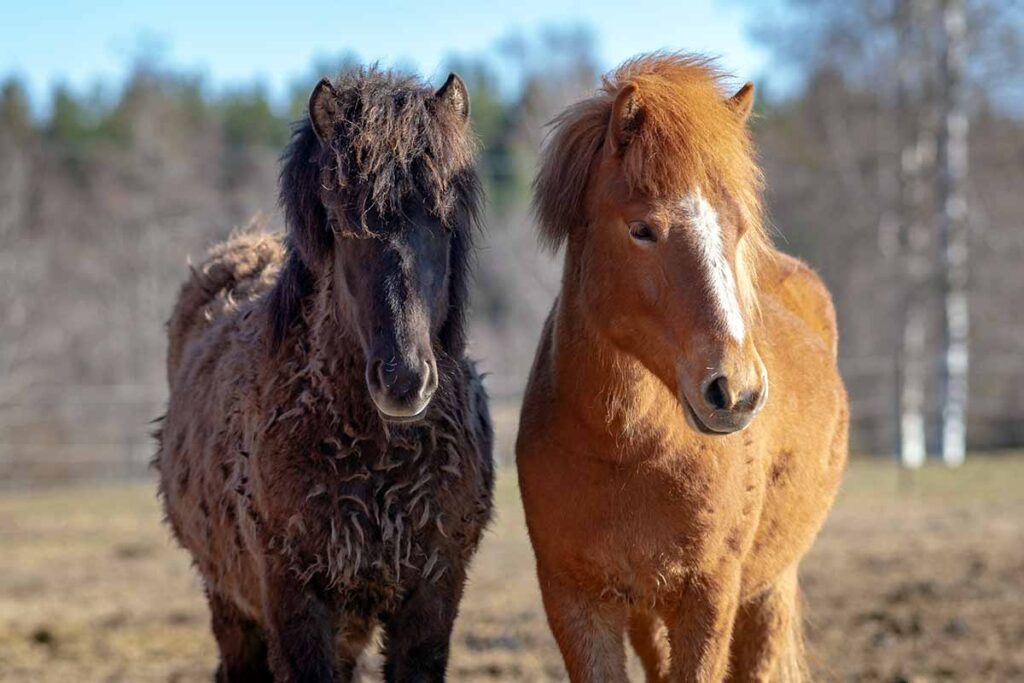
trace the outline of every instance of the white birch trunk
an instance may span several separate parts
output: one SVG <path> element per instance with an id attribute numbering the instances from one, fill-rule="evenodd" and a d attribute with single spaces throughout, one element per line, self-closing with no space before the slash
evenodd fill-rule
<path id="1" fill-rule="evenodd" d="M 928 132 L 930 128 L 928 94 L 922 66 L 921 52 L 924 48 L 920 33 L 922 19 L 930 13 L 931 0 L 911 0 L 899 10 L 898 25 L 900 43 L 898 104 L 901 136 L 900 175 L 900 224 L 903 277 L 901 300 L 901 333 L 896 372 L 898 401 L 899 458 L 904 467 L 919 468 L 926 460 L 925 400 L 927 321 L 926 295 L 929 272 L 928 252 L 930 235 L 923 213 L 927 197 L 926 171 L 933 161 L 932 139 Z"/>
<path id="2" fill-rule="evenodd" d="M 948 466 L 957 466 L 964 462 L 966 451 L 966 407 L 968 395 L 969 339 L 968 278 L 968 234 L 966 184 L 968 165 L 968 121 L 963 81 L 966 55 L 966 20 L 963 0 L 944 0 L 942 11 L 942 28 L 941 74 L 942 88 L 940 133 L 938 143 L 938 159 L 937 194 L 939 209 L 939 232 L 943 254 L 943 345 L 941 386 L 942 423 L 942 458 Z"/>

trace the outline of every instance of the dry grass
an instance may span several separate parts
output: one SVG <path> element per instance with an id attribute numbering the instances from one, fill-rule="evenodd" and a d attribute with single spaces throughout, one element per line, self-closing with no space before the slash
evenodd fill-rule
<path id="1" fill-rule="evenodd" d="M 976 458 L 956 472 L 932 466 L 903 481 L 889 463 L 855 461 L 835 513 L 804 568 L 809 634 L 820 680 L 1020 680 L 1024 675 L 1024 456 Z M 199 584 L 184 553 L 167 540 L 150 484 L 96 486 L 0 494 L 0 681 L 208 681 L 216 657 Z M 563 668 L 545 625 L 512 471 L 505 470 L 499 478 L 499 515 L 477 559 L 453 644 L 452 680 L 544 680 L 564 678 Z"/>

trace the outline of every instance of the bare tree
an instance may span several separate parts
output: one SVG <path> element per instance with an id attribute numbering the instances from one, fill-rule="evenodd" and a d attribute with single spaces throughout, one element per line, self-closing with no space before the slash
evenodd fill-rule
<path id="1" fill-rule="evenodd" d="M 821 268 L 836 298 L 843 338 L 841 361 L 853 399 L 854 442 L 860 450 L 878 450 L 893 444 L 904 464 L 920 465 L 934 447 L 948 463 L 959 463 L 966 447 L 1012 447 L 1024 432 L 1019 410 L 1024 356 L 1019 353 L 1021 309 L 1013 294 L 1020 279 L 1020 222 L 1021 134 L 1021 65 L 1024 61 L 1024 3 L 999 0 L 780 0 L 785 8 L 773 21 L 757 14 L 758 33 L 779 57 L 796 65 L 807 78 L 800 96 L 769 103 L 760 124 L 763 157 L 769 177 L 769 203 L 774 222 L 786 232 L 782 244 Z"/>

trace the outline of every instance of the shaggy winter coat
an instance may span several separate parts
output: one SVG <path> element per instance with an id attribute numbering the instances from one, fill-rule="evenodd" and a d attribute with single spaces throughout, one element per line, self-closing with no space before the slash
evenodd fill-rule
<path id="1" fill-rule="evenodd" d="M 168 522 L 180 543 L 190 551 L 205 584 L 225 665 L 239 633 L 249 633 L 261 649 L 272 633 L 286 628 L 274 607 L 284 593 L 310 588 L 323 598 L 336 628 L 338 671 L 349 671 L 375 625 L 385 621 L 424 584 L 439 586 L 458 603 L 470 559 L 490 518 L 493 481 L 492 434 L 484 390 L 473 365 L 463 354 L 461 342 L 437 341 L 436 356 L 440 382 L 425 419 L 409 426 L 384 423 L 369 397 L 364 376 L 366 361 L 349 325 L 339 314 L 330 258 L 319 272 L 305 265 L 301 251 L 312 239 L 304 231 L 327 229 L 303 219 L 320 180 L 292 170 L 307 163 L 316 141 L 307 123 L 298 127 L 282 173 L 283 201 L 289 221 L 289 237 L 249 230 L 216 247 L 185 283 L 169 324 L 168 372 L 170 399 L 155 461 Z M 451 319 L 460 325 L 465 291 L 453 292 Z M 453 280 L 464 282 L 465 258 L 453 261 Z M 276 655 L 271 641 L 271 670 Z M 308 633 L 312 643 L 323 636 Z"/>

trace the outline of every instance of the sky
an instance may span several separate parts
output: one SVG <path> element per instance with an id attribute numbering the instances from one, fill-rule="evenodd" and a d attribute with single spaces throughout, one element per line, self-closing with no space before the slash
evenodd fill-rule
<path id="1" fill-rule="evenodd" d="M 273 95 L 282 96 L 291 82 L 308 73 L 314 61 L 352 51 L 362 60 L 412 68 L 435 80 L 443 80 L 446 60 L 453 56 L 487 53 L 514 31 L 530 36 L 546 26 L 586 25 L 594 31 L 599 60 L 608 68 L 637 53 L 662 48 L 705 52 L 719 56 L 721 65 L 742 80 L 754 79 L 764 70 L 769 56 L 748 35 L 749 12 L 739 0 L 658 0 L 630 3 L 623 0 L 480 0 L 462 3 L 445 0 L 358 0 L 295 0 L 291 2 L 228 2 L 185 0 L 177 2 L 112 2 L 108 0 L 40 0 L 7 3 L 0 24 L 0 76 L 17 75 L 27 84 L 37 107 L 45 108 L 51 88 L 59 82 L 84 91 L 97 82 L 120 83 L 135 57 L 145 52 L 159 57 L 162 64 L 203 74 L 214 88 L 258 82 L 267 85 Z"/>

